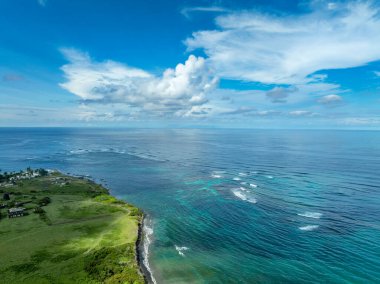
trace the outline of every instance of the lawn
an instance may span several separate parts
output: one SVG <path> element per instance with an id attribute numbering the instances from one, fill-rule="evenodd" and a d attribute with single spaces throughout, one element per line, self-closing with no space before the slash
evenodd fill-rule
<path id="1" fill-rule="evenodd" d="M 106 190 L 93 182 L 86 179 L 70 177 L 56 173 L 47 176 L 18 181 L 14 185 L 6 187 L 0 187 L 1 197 L 6 193 L 10 193 L 11 200 L 1 202 L 13 207 L 15 202 L 29 202 L 22 205 L 27 211 L 28 215 L 15 218 L 8 218 L 6 214 L 8 208 L 0 209 L 2 216 L 0 220 L 0 274 L 2 283 L 144 283 L 144 278 L 140 275 L 135 255 L 135 245 L 138 234 L 138 225 L 142 218 L 142 212 L 135 207 L 110 196 Z M 42 200 L 49 196 L 50 203 L 44 206 Z M 34 213 L 36 207 L 40 207 L 43 213 Z"/>

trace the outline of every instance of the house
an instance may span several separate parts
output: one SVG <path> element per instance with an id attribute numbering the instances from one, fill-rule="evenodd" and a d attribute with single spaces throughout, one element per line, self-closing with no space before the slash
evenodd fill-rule
<path id="1" fill-rule="evenodd" d="M 8 211 L 8 218 L 11 218 L 24 216 L 25 212 L 25 208 L 10 208 Z"/>

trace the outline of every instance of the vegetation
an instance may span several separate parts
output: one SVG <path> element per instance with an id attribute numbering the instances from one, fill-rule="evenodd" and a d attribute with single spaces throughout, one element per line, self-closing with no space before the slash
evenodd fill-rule
<path id="1" fill-rule="evenodd" d="M 144 278 L 140 275 L 135 255 L 135 244 L 138 232 L 138 225 L 142 218 L 142 213 L 138 208 L 117 199 L 109 195 L 106 189 L 95 183 L 86 179 L 66 176 L 59 173 L 50 174 L 43 172 L 36 177 L 23 179 L 18 179 L 15 173 L 2 175 L 2 183 L 0 189 L 3 193 L 9 193 L 10 200 L 0 200 L 0 205 L 5 204 L 7 208 L 1 209 L 2 217 L 0 221 L 0 274 L 2 283 L 144 283 Z M 26 209 L 27 216 L 7 219 L 6 214 L 8 208 L 17 205 Z M 9 184 L 10 177 L 14 177 L 14 183 Z M 29 168 L 26 172 L 33 171 Z"/>

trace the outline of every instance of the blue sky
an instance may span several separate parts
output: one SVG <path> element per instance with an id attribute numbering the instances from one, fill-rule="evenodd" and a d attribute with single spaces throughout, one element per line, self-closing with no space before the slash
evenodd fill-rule
<path id="1" fill-rule="evenodd" d="M 297 128 L 380 129 L 380 4 L 376 1 L 295 1 L 290 0 L 264 1 L 230 0 L 208 1 L 185 1 L 161 0 L 119 1 L 1 0 L 0 8 L 0 126 L 89 126 L 148 127 L 210 127 Z"/>

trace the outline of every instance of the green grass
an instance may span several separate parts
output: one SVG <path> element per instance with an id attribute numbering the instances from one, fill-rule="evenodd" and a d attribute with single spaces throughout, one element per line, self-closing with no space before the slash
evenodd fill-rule
<path id="1" fill-rule="evenodd" d="M 135 258 L 135 244 L 138 232 L 138 225 L 142 217 L 141 211 L 135 207 L 109 196 L 107 190 L 92 182 L 82 179 L 55 174 L 50 176 L 24 180 L 11 187 L 0 189 L 11 193 L 11 201 L 32 201 L 22 207 L 29 208 L 27 216 L 9 219 L 5 217 L 6 209 L 1 209 L 3 217 L 0 221 L 0 274 L 2 283 L 145 283 L 140 273 Z M 45 197 L 50 197 L 51 203 L 42 207 L 45 212 L 38 214 L 33 212 L 34 208 L 38 206 L 38 201 Z M 65 180 L 65 185 L 58 184 L 52 179 L 59 177 Z"/>

